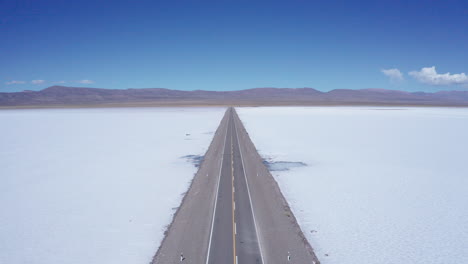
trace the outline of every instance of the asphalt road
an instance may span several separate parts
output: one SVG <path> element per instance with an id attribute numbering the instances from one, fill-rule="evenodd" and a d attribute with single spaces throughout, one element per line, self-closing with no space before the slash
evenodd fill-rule
<path id="1" fill-rule="evenodd" d="M 234 263 L 259 264 L 263 263 L 257 236 L 255 222 L 250 200 L 250 195 L 244 171 L 242 157 L 240 151 L 236 126 L 234 120 L 233 110 L 229 109 L 229 117 L 226 139 L 224 148 L 223 159 L 218 188 L 217 193 L 217 200 L 212 225 L 207 263 L 213 264 L 220 263 Z"/>
<path id="2" fill-rule="evenodd" d="M 161 245 L 154 258 L 152 263 L 184 263 L 212 264 L 237 263 L 242 264 L 267 263 L 296 264 L 307 263 L 318 264 L 319 262 L 297 223 L 276 182 L 262 162 L 262 159 L 256 150 L 234 108 L 228 108 L 199 169 L 173 220 Z"/>

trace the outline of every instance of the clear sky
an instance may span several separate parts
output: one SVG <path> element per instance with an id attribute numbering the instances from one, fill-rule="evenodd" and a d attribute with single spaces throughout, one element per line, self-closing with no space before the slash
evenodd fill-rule
<path id="1" fill-rule="evenodd" d="M 54 85 L 112 88 L 137 88 L 158 87 L 186 90 L 234 90 L 258 87 L 311 87 L 324 91 L 343 88 L 355 89 L 382 88 L 412 91 L 468 90 L 468 28 L 468 0 L 424 1 L 299 1 L 295 0 L 275 1 L 222 1 L 185 0 L 117 1 L 81 0 L 73 1 L 21 0 L 0 0 L 0 92 L 42 89 Z"/>

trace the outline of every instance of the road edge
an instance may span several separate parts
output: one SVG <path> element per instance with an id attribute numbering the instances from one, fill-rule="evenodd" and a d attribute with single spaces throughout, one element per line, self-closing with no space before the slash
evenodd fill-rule
<path id="1" fill-rule="evenodd" d="M 239 133 L 245 133 L 244 137 L 247 141 L 246 143 L 255 149 L 255 153 L 254 156 L 260 161 L 259 163 L 262 168 L 266 173 L 266 175 L 273 184 L 273 190 L 282 202 L 283 208 L 290 216 L 291 220 L 291 223 L 309 254 L 314 258 L 315 264 L 319 264 L 321 263 L 316 254 L 312 246 L 306 237 L 298 222 L 296 217 L 291 208 L 287 200 L 283 194 L 279 185 L 275 178 L 271 173 L 269 169 L 265 166 L 263 157 L 260 154 L 254 143 L 250 137 L 248 132 L 240 117 L 236 111 L 234 111 L 234 119 L 237 124 L 239 124 L 238 136 L 240 136 Z M 259 240 L 264 238 L 259 236 Z"/>
<path id="2" fill-rule="evenodd" d="M 180 212 L 187 200 L 187 198 L 191 192 L 192 189 L 197 178 L 202 177 L 200 173 L 204 165 L 208 160 L 204 159 L 198 168 L 197 172 L 195 173 L 193 178 L 191 179 L 190 184 L 185 193 L 176 211 L 173 215 L 170 223 L 164 232 L 164 236 L 160 243 L 156 252 L 153 256 L 150 263 L 153 264 L 157 263 L 157 258 L 160 253 L 162 249 L 164 244 L 169 236 L 174 224 L 175 223 Z M 223 122 L 227 122 L 228 118 L 228 113 L 227 108 L 213 136 L 211 140 L 208 148 L 204 155 L 204 157 L 211 151 L 213 147 L 213 143 L 218 135 L 219 135 L 226 126 L 222 126 Z"/>

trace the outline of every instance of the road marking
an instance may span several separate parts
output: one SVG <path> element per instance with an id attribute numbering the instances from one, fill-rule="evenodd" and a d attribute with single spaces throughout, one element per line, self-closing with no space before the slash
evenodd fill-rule
<path id="1" fill-rule="evenodd" d="M 235 126 L 236 136 L 238 141 L 239 151 L 240 153 L 243 170 L 242 170 L 244 175 L 247 187 L 248 194 L 251 207 L 251 210 L 254 222 L 255 230 L 257 236 L 259 247 L 261 259 L 262 263 L 264 263 L 263 259 L 262 247 L 260 241 L 260 237 L 258 236 L 257 225 L 253 208 L 253 204 L 251 198 L 248 181 L 246 175 L 245 170 L 245 166 L 243 161 L 243 157 L 242 150 L 238 135 L 238 129 L 236 125 L 234 124 Z M 233 120 L 234 122 L 235 123 L 235 120 Z"/>
<path id="2" fill-rule="evenodd" d="M 211 226 L 210 236 L 207 254 L 206 262 L 207 264 L 209 263 L 210 251 L 212 239 L 214 224 L 214 223 L 216 212 L 218 196 L 219 192 L 220 180 L 222 169 L 223 162 L 224 158 L 224 153 L 226 142 L 228 132 L 230 116 L 228 116 L 225 139 L 224 140 L 223 148 L 221 153 L 222 157 L 221 159 L 220 168 L 217 186 L 217 190 L 215 198 L 215 202 L 213 216 Z"/>
<path id="3" fill-rule="evenodd" d="M 237 234 L 237 224 L 235 222 L 235 234 Z"/>
<path id="4" fill-rule="evenodd" d="M 232 190 L 232 213 L 233 233 L 233 257 L 234 255 L 233 263 L 236 264 L 237 264 L 236 244 L 236 232 L 235 213 L 235 208 L 234 189 L 234 170 L 233 147 L 233 136 L 231 132 L 231 161 L 232 171 L 231 169 L 232 177 L 232 186 L 231 184 Z M 232 119 L 232 115 L 231 113 L 231 117 Z M 233 125 L 235 124 L 233 123 L 232 123 Z"/>

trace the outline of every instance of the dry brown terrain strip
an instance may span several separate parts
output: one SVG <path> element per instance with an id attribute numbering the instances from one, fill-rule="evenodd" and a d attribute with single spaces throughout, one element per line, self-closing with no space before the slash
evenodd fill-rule
<path id="1" fill-rule="evenodd" d="M 468 106 L 468 91 L 441 91 L 432 93 L 428 92 L 408 92 L 395 90 L 377 89 L 362 89 L 358 90 L 346 89 L 337 89 L 325 92 L 310 88 L 257 88 L 231 91 L 177 90 L 158 88 L 136 89 L 110 89 L 75 87 L 54 86 L 38 91 L 8 92 L 0 92 L 0 108 L 16 108 L 95 107 L 131 107 L 135 106 L 148 107 L 175 106 L 272 106 L 295 105 L 305 106 L 346 105 L 423 106 Z"/>

